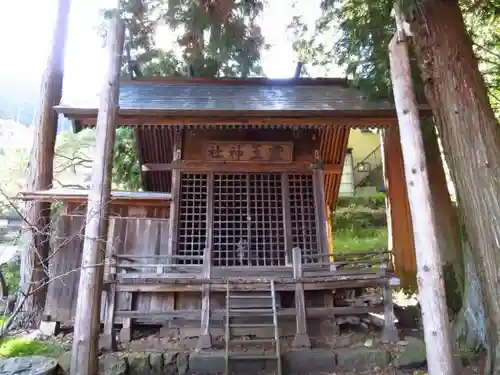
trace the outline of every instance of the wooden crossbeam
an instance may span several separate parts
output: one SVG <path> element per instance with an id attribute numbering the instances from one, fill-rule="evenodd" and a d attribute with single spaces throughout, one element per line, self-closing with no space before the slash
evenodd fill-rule
<path id="1" fill-rule="evenodd" d="M 299 173 L 313 170 L 313 166 L 311 162 L 273 163 L 260 164 L 242 163 L 228 163 L 206 162 L 177 161 L 170 163 L 147 163 L 142 166 L 142 171 L 156 172 L 177 170 L 203 172 L 264 172 Z M 324 164 L 323 169 L 325 174 L 341 174 L 343 166 L 338 164 Z"/>

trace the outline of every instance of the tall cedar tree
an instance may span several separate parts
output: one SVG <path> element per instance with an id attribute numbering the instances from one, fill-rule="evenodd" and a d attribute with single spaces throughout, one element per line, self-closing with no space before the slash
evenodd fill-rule
<path id="1" fill-rule="evenodd" d="M 310 62 L 317 65 L 327 65 L 332 59 L 346 67 L 355 84 L 373 97 L 389 98 L 391 93 L 387 45 L 395 30 L 392 14 L 393 0 L 366 1 L 362 0 L 347 0 L 342 2 L 322 1 L 322 14 L 316 25 L 316 34 L 332 35 L 339 27 L 342 34 L 335 44 L 325 45 L 316 41 L 322 38 L 301 39 L 305 26 L 298 16 L 291 26 L 298 37 L 294 45 L 299 52 L 306 51 Z M 438 230 L 440 247 L 443 254 L 448 304 L 455 316 L 456 339 L 460 345 L 472 349 L 485 342 L 485 333 L 482 289 L 488 294 L 492 287 L 483 278 L 481 284 L 477 279 L 476 267 L 480 274 L 488 265 L 476 257 L 476 262 L 470 261 L 473 253 L 465 235 L 458 217 L 471 219 L 471 215 L 465 215 L 467 208 L 466 203 L 460 204 L 460 215 L 457 216 L 445 184 L 444 172 L 433 124 L 423 123 L 423 136 L 435 212 L 435 220 Z M 495 50 L 500 48 L 497 22 L 484 23 L 484 19 L 491 13 L 491 9 L 482 8 L 480 14 L 476 3 L 472 14 L 468 14 L 469 24 L 475 24 L 475 31 L 488 29 L 489 33 L 487 37 L 478 33 L 481 37 L 475 45 L 482 59 L 485 75 L 490 85 L 490 96 L 496 104 L 499 65 L 491 61 L 492 56 L 497 56 Z M 456 172 L 462 151 L 456 147 L 451 146 L 446 129 L 454 125 L 438 117 L 437 123 L 452 172 Z M 425 60 L 420 52 L 419 60 L 413 59 L 415 84 L 419 100 L 424 101 L 424 89 L 429 83 L 425 78 L 422 64 Z M 414 20 L 421 19 L 420 24 L 424 29 L 429 21 L 424 14 L 428 1 L 411 7 Z M 458 184 L 457 189 L 460 201 L 471 199 L 469 191 Z M 465 32 L 465 26 L 461 20 L 463 42 L 469 43 L 469 49 L 464 50 L 473 57 L 470 38 Z M 427 99 L 436 113 L 436 109 L 443 108 L 443 102 L 429 99 L 429 93 L 425 90 Z M 426 40 L 427 55 L 441 44 L 435 39 L 430 43 Z M 456 63 L 456 59 L 440 60 L 444 67 Z M 474 151 L 473 139 L 462 145 Z M 476 61 L 468 60 L 473 70 L 478 73 Z M 478 90 L 485 92 L 484 83 L 476 82 Z M 418 53 L 420 40 L 417 35 L 414 42 Z M 479 229 L 466 222 L 467 231 Z M 475 213 L 479 218 L 483 215 L 476 205 Z M 471 236 L 474 248 L 480 244 Z M 488 101 L 482 103 L 485 109 L 489 107 Z M 467 108 L 456 103 L 454 108 Z M 408 2 L 401 5 L 410 10 Z M 490 240 L 496 237 L 490 232 Z M 450 157 L 450 153 L 454 153 L 456 157 Z M 412 280 L 403 280 L 408 284 Z M 466 180 L 458 181 L 465 184 Z M 495 350 L 493 345 L 490 352 Z"/>

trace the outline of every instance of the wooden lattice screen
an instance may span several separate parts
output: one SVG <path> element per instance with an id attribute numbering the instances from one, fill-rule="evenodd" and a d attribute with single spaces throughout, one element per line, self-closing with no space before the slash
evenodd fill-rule
<path id="1" fill-rule="evenodd" d="M 203 174 L 184 173 L 181 177 L 181 196 L 179 222 L 178 255 L 201 255 L 204 248 L 211 246 L 213 266 L 283 266 L 291 262 L 288 255 L 291 249 L 286 249 L 286 235 L 290 238 L 293 246 L 301 247 L 304 255 L 320 253 L 314 201 L 313 175 L 307 174 L 254 173 Z M 284 202 L 289 206 L 290 233 L 286 233 Z M 208 222 L 212 222 L 211 244 L 208 244 Z M 208 208 L 213 206 L 212 213 Z M 283 187 L 288 186 L 287 192 Z M 305 261 L 311 260 L 306 256 Z"/>
<path id="2" fill-rule="evenodd" d="M 208 181 L 208 176 L 204 174 L 187 173 L 182 175 L 180 190 L 180 194 L 181 198 L 179 204 L 178 243 L 177 254 L 184 256 L 201 256 L 206 247 L 207 237 L 207 221 Z M 202 262 L 193 258 L 193 260 L 186 260 L 185 263 L 192 264 L 198 264 Z"/>

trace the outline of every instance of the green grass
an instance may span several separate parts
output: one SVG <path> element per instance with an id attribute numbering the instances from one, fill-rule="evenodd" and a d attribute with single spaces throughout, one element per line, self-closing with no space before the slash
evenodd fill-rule
<path id="1" fill-rule="evenodd" d="M 22 337 L 7 337 L 0 340 L 0 358 L 4 358 L 36 355 L 40 356 L 57 357 L 64 353 L 65 349 L 60 345 L 40 341 Z"/>
<path id="2" fill-rule="evenodd" d="M 3 274 L 8 290 L 10 296 L 18 292 L 19 287 L 20 279 L 20 266 L 13 264 L 5 264 L 0 267 Z"/>
<path id="3" fill-rule="evenodd" d="M 334 231 L 333 239 L 334 241 L 334 252 L 341 252 L 345 251 L 360 252 L 387 249 L 388 243 L 388 234 L 386 228 L 357 228 L 353 230 Z"/>

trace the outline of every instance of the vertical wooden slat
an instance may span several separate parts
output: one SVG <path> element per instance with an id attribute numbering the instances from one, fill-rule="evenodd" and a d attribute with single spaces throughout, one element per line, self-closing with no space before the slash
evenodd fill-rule
<path id="1" fill-rule="evenodd" d="M 290 201 L 289 196 L 290 192 L 289 185 L 289 175 L 283 172 L 281 181 L 282 187 L 282 201 L 284 233 L 285 250 L 286 264 L 291 266 L 293 257 L 292 250 L 293 246 L 292 229 L 291 220 Z"/>
<path id="2" fill-rule="evenodd" d="M 251 252 L 252 246 L 252 221 L 255 219 L 252 216 L 251 202 L 250 191 L 250 174 L 246 174 L 246 201 L 247 215 L 246 219 L 247 227 L 247 245 L 248 247 L 246 253 L 247 258 L 246 261 L 249 268 L 252 264 L 252 250 Z M 265 252 L 262 253 L 264 264 L 266 264 L 265 256 Z"/>
<path id="3" fill-rule="evenodd" d="M 104 325 L 103 334 L 101 338 L 101 346 L 106 349 L 111 350 L 116 349 L 116 342 L 113 329 L 114 327 L 114 320 L 116 300 L 116 268 L 115 266 L 116 260 L 115 256 L 116 252 L 115 244 L 117 243 L 116 237 L 119 231 L 117 231 L 117 221 L 115 217 L 109 219 L 108 237 L 106 247 L 104 278 L 107 283 L 108 281 L 108 287 L 106 292 Z"/>
<path id="4" fill-rule="evenodd" d="M 213 203 L 214 173 L 209 171 L 207 178 L 207 215 L 206 219 L 207 225 L 206 223 L 207 232 L 206 243 L 206 247 L 211 253 L 213 245 Z"/>

